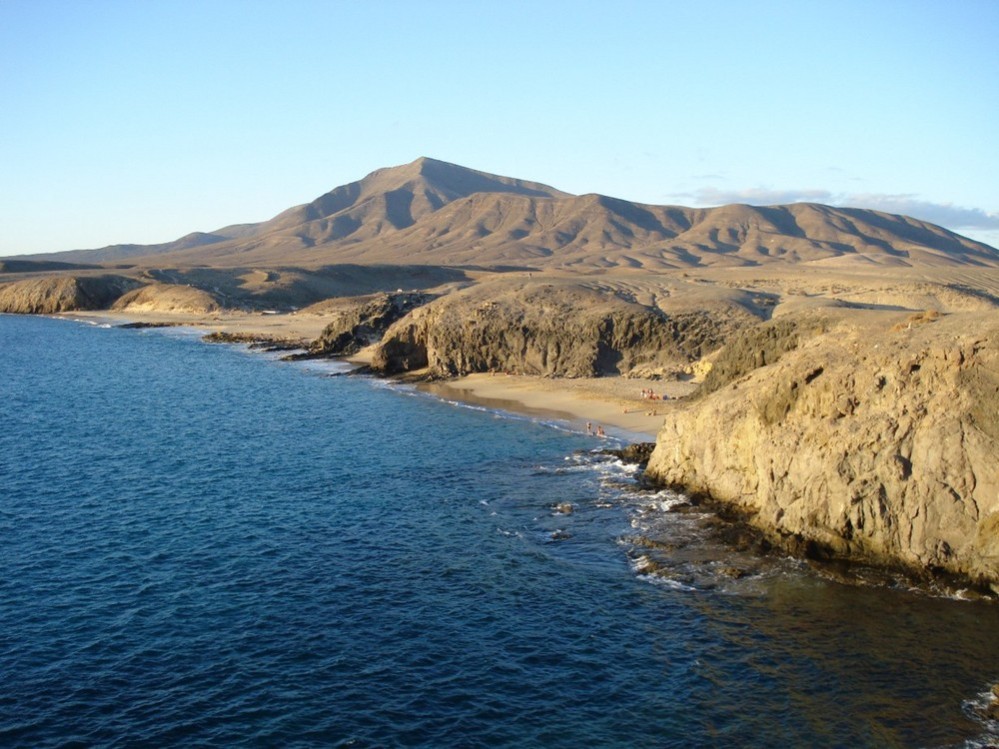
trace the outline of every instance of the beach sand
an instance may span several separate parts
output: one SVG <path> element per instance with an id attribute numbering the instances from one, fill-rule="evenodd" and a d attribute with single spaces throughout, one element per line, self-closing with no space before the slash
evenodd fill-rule
<path id="1" fill-rule="evenodd" d="M 689 394 L 697 387 L 692 382 L 668 382 L 616 377 L 563 379 L 501 374 L 472 374 L 449 381 L 421 384 L 420 389 L 439 397 L 504 410 L 548 417 L 568 422 L 571 427 L 585 430 L 588 422 L 594 432 L 601 426 L 608 435 L 634 441 L 654 441 L 665 414 L 671 407 L 671 400 Z M 643 397 L 642 390 L 651 390 L 660 398 L 653 400 Z M 661 399 L 664 393 L 669 399 Z"/>
<path id="2" fill-rule="evenodd" d="M 204 328 L 206 333 L 217 332 L 252 335 L 279 340 L 299 340 L 306 342 L 318 338 L 329 321 L 328 317 L 303 313 L 288 313 L 270 314 L 255 312 L 226 311 L 208 314 L 187 313 L 137 312 L 131 310 L 126 312 L 105 311 L 67 313 L 67 317 L 105 319 L 115 324 L 136 323 L 181 325 Z"/>

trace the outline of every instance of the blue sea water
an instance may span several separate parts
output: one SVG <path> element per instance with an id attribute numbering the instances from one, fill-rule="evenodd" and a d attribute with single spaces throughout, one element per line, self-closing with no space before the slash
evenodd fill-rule
<path id="1" fill-rule="evenodd" d="M 934 597 L 898 587 L 844 586 L 790 560 L 758 560 L 713 541 L 707 519 L 674 494 L 641 490 L 631 469 L 595 451 L 592 439 L 556 423 L 452 404 L 367 378 L 329 376 L 335 366 L 289 364 L 234 346 L 209 346 L 184 329 L 135 331 L 40 318 L 0 316 L 0 746 L 698 747 L 981 747 L 999 741 L 999 727 L 976 718 L 975 706 L 999 676 L 999 605 Z"/>

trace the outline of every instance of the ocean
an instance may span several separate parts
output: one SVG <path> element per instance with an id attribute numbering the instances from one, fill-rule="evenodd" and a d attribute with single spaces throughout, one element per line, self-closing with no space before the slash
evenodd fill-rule
<path id="1" fill-rule="evenodd" d="M 999 742 L 999 725 L 979 719 L 976 708 L 999 677 L 999 605 L 912 590 L 900 581 L 851 586 L 794 559 L 758 558 L 717 541 L 712 518 L 673 493 L 642 488 L 634 469 L 598 451 L 604 444 L 563 423 L 446 402 L 405 386 L 348 375 L 338 362 L 289 363 L 237 346 L 205 344 L 188 329 L 133 330 L 39 317 L 0 316 L 0 747 L 977 747 Z"/>

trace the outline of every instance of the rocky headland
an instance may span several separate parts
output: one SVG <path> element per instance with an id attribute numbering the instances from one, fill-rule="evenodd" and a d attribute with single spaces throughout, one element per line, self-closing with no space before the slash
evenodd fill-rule
<path id="1" fill-rule="evenodd" d="M 416 308 L 436 298 L 432 293 L 408 292 L 383 293 L 330 300 L 312 312 L 322 314 L 330 320 L 318 338 L 313 341 L 309 348 L 310 353 L 317 355 L 343 356 L 356 354 L 368 346 L 380 343 L 385 333 L 392 324 L 405 317 Z"/>
<path id="2" fill-rule="evenodd" d="M 795 320 L 780 319 L 745 330 L 722 350 L 700 393 L 668 412 L 646 471 L 650 479 L 708 497 L 738 511 L 776 545 L 810 558 L 851 560 L 955 577 L 999 594 L 999 314 L 869 312 L 863 315 L 829 311 Z"/>
<path id="3" fill-rule="evenodd" d="M 612 376 L 657 377 L 682 374 L 692 363 L 720 346 L 739 326 L 758 320 L 762 313 L 731 298 L 697 310 L 686 304 L 660 306 L 641 302 L 621 289 L 601 289 L 581 281 L 556 278 L 535 281 L 520 279 L 483 283 L 437 299 L 413 311 L 387 329 L 373 356 L 372 367 L 389 375 L 425 369 L 428 376 L 443 378 L 478 372 L 497 372 L 570 378 Z"/>
<path id="4" fill-rule="evenodd" d="M 187 285 L 154 283 L 142 286 L 126 292 L 116 299 L 110 308 L 115 311 L 126 312 L 153 312 L 171 314 L 177 313 L 200 314 L 207 314 L 219 311 L 223 306 L 216 294 L 206 290 Z"/>
<path id="5" fill-rule="evenodd" d="M 116 275 L 77 276 L 73 275 L 46 276 L 14 280 L 0 286 L 0 312 L 20 314 L 52 314 L 82 310 L 107 310 L 125 293 L 141 286 L 140 282 L 132 278 Z"/>

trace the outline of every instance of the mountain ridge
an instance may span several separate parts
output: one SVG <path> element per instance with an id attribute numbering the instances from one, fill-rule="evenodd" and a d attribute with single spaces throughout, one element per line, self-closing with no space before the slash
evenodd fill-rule
<path id="1" fill-rule="evenodd" d="M 123 245 L 22 257 L 26 259 L 105 263 L 126 260 L 141 265 L 295 265 L 314 267 L 332 263 L 406 263 L 489 266 L 517 264 L 543 269 L 628 268 L 657 270 L 709 266 L 751 266 L 775 263 L 862 263 L 884 265 L 972 265 L 999 267 L 999 250 L 911 217 L 858 208 L 841 208 L 815 203 L 757 206 L 736 204 L 707 208 L 643 204 L 593 193 L 573 195 L 541 183 L 494 175 L 423 156 L 408 164 L 376 170 L 361 179 L 335 188 L 309 202 L 292 207 L 263 222 L 231 225 L 212 232 L 194 232 L 172 242 L 153 245 Z"/>

